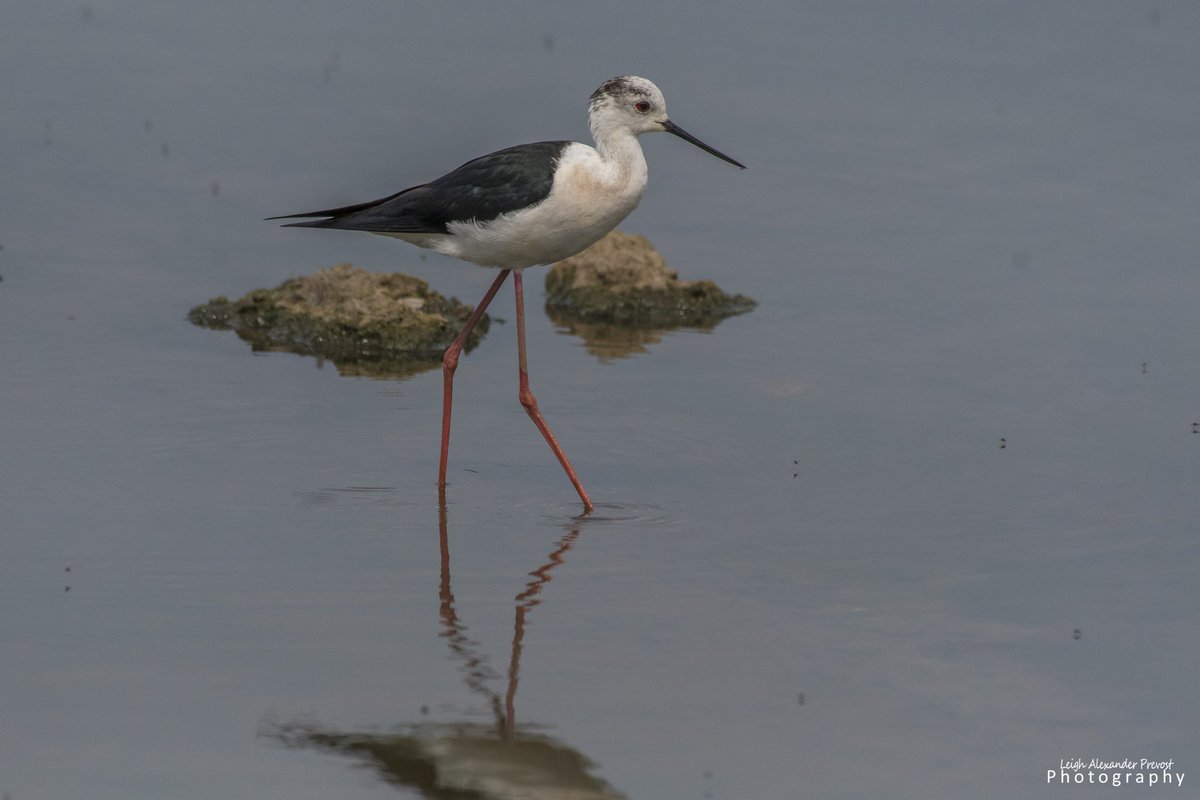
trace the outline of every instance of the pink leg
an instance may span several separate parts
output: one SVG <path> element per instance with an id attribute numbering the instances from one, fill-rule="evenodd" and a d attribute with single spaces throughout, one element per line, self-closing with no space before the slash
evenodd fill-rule
<path id="1" fill-rule="evenodd" d="M 583 502 L 585 515 L 593 511 L 593 505 L 570 463 L 538 409 L 537 402 L 529 386 L 526 355 L 523 280 L 521 270 L 514 273 L 515 303 L 516 309 L 519 370 L 519 394 L 520 402 L 551 448 Z"/>
<path id="2" fill-rule="evenodd" d="M 438 476 L 438 486 L 444 489 L 446 482 L 453 388 L 453 377 L 465 342 L 508 275 L 512 270 L 504 269 L 499 274 L 483 298 L 471 313 L 464 327 L 444 354 L 443 361 L 443 382 L 444 386 L 442 427 L 440 461 Z"/>

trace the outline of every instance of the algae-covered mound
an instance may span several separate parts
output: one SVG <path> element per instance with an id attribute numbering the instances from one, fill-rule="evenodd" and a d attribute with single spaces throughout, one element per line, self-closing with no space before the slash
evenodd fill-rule
<path id="1" fill-rule="evenodd" d="M 552 319 L 591 323 L 599 322 L 638 327 L 711 327 L 725 317 L 750 311 L 757 303 L 743 295 L 728 295 L 709 280 L 682 281 L 645 237 L 614 231 L 584 251 L 555 265 L 546 277 L 546 308 Z"/>
<path id="2" fill-rule="evenodd" d="M 614 231 L 583 252 L 554 266 L 546 278 L 546 312 L 554 323 L 582 339 L 588 351 L 602 360 L 618 358 L 645 351 L 648 345 L 658 342 L 665 331 L 683 327 L 710 329 L 724 318 L 749 311 L 757 304 L 746 296 L 726 294 L 710 281 L 680 281 L 675 271 L 668 268 L 664 259 L 645 237 Z"/>
<path id="3" fill-rule="evenodd" d="M 222 330 L 232 329 L 255 350 L 283 351 L 333 360 L 340 373 L 399 378 L 439 366 L 442 354 L 464 325 L 472 307 L 430 290 L 426 282 L 409 275 L 372 273 L 343 264 L 309 276 L 290 279 L 274 289 L 255 289 L 236 301 L 220 296 L 190 310 L 187 318 L 196 325 Z M 468 350 L 474 347 L 488 328 L 489 319 L 484 315 L 464 346 Z"/>

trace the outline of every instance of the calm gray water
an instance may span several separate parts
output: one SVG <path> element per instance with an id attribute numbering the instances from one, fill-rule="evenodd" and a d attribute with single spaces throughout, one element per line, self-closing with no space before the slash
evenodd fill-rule
<path id="1" fill-rule="evenodd" d="M 1110 787 L 1046 784 L 1062 758 L 1173 760 L 1185 789 L 1121 787 L 1121 797 L 1182 796 L 1200 776 L 1200 697 L 1195 690 L 1200 444 L 1200 149 L 1200 9 L 1185 2 L 676 4 L 160 3 L 11 4 L 0 13 L 0 516 L 0 792 L 5 798 L 440 797 L 419 775 L 469 776 L 485 797 L 769 798 L 1094 797 Z M 439 518 L 435 481 L 441 379 L 435 372 L 398 382 L 339 377 L 332 366 L 285 354 L 255 355 L 234 336 L 187 325 L 189 306 L 339 263 L 412 273 L 473 304 L 490 274 L 379 237 L 278 229 L 261 217 L 382 196 L 505 145 L 547 138 L 586 138 L 585 98 L 604 78 L 630 71 L 662 86 L 676 122 L 750 166 L 744 174 L 671 137 L 647 137 L 651 189 L 624 229 L 649 236 L 680 272 L 759 299 L 759 308 L 705 333 L 674 331 L 633 357 L 599 360 L 540 313 L 540 272 L 531 271 L 530 359 L 534 390 L 601 511 L 579 525 L 573 492 L 516 401 L 514 325 L 499 325 L 460 368 L 447 514 Z M 517 792 L 522 779 L 558 787 L 535 796 Z M 494 313 L 512 320 L 508 291 Z"/>

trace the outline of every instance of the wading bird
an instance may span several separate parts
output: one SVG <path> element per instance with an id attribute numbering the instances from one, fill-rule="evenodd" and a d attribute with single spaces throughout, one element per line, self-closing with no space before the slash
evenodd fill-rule
<path id="1" fill-rule="evenodd" d="M 588 122 L 596 147 L 569 141 L 548 141 L 514 146 L 470 161 L 439 178 L 380 199 L 339 208 L 274 217 L 269 219 L 315 218 L 288 226 L 364 231 L 394 237 L 431 250 L 501 271 L 443 357 L 444 393 L 438 487 L 445 488 L 454 375 L 465 340 L 511 272 L 514 280 L 519 374 L 519 400 L 551 448 L 583 502 L 585 515 L 594 505 L 539 410 L 528 381 L 522 271 L 527 267 L 551 264 L 577 254 L 615 228 L 638 205 L 647 185 L 647 168 L 638 135 L 666 131 L 744 170 L 744 165 L 692 136 L 668 118 L 664 96 L 650 80 L 635 76 L 621 76 L 606 81 L 589 97 Z"/>

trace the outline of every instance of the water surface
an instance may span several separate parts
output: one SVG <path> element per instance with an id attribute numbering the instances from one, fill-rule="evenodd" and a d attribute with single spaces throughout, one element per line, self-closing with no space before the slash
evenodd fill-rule
<path id="1" fill-rule="evenodd" d="M 112 3 L 13 6 L 0 27 L 3 181 L 0 197 L 0 664 L 0 793 L 25 798 L 435 797 L 382 760 L 398 751 L 423 770 L 437 751 L 516 752 L 506 764 L 569 764 L 556 778 L 604 798 L 1060 797 L 1068 789 L 1045 781 L 1062 758 L 1174 758 L 1177 772 L 1200 769 L 1194 688 L 1200 397 L 1199 247 L 1200 12 L 1183 3 L 740 4 L 682 8 L 666 3 L 449 8 L 444 4 Z M 547 138 L 586 138 L 584 99 L 601 80 L 626 71 L 648 75 L 666 91 L 674 120 L 751 167 L 744 174 L 668 136 L 645 139 L 652 185 L 624 229 L 649 236 L 685 278 L 710 278 L 761 305 L 706 332 L 673 331 L 625 358 L 600 358 L 537 312 L 529 320 L 531 375 L 543 409 L 600 508 L 580 524 L 571 489 L 517 402 L 513 324 L 497 325 L 460 368 L 447 510 L 439 515 L 435 481 L 441 379 L 434 371 L 401 382 L 346 378 L 308 358 L 254 354 L 235 337 L 189 326 L 188 307 L 339 263 L 415 274 L 473 304 L 490 275 L 379 237 L 277 229 L 261 217 L 382 196 L 501 146 Z M 512 320 L 507 292 L 495 315 Z"/>

